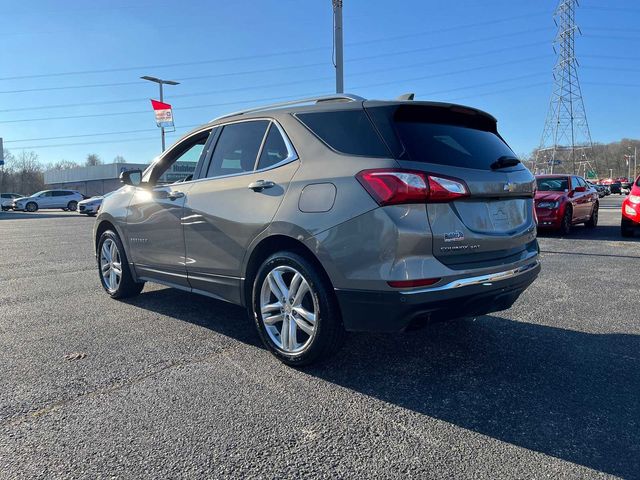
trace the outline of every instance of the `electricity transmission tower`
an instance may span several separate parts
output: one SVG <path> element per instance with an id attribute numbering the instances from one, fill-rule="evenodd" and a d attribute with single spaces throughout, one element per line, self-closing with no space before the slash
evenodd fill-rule
<path id="1" fill-rule="evenodd" d="M 553 173 L 554 170 L 577 174 L 582 168 L 586 174 L 587 168 L 595 171 L 592 142 L 577 72 L 578 64 L 574 49 L 574 41 L 576 33 L 581 33 L 575 22 L 575 13 L 579 0 L 560 0 L 554 14 L 554 21 L 558 28 L 554 43 L 554 52 L 558 55 L 553 71 L 554 83 L 539 150 L 536 155 L 536 170 Z"/>

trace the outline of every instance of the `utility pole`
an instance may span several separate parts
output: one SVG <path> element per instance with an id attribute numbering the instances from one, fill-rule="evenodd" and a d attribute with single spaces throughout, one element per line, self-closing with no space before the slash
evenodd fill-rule
<path id="1" fill-rule="evenodd" d="M 170 80 L 165 80 L 150 76 L 142 76 L 141 79 L 153 82 L 159 84 L 159 91 L 160 99 L 159 97 L 160 102 L 164 102 L 163 91 L 163 85 L 179 85 L 179 82 L 174 81 Z M 164 127 L 161 127 L 161 140 L 162 152 L 166 151 L 165 150 L 165 131 Z"/>
<path id="2" fill-rule="evenodd" d="M 332 0 L 333 6 L 334 34 L 334 45 L 335 61 L 334 65 L 336 70 L 336 93 L 344 93 L 344 86 L 343 41 L 343 23 L 342 16 L 343 0 Z"/>
<path id="3" fill-rule="evenodd" d="M 578 62 L 575 55 L 574 44 L 575 33 L 582 34 L 575 22 L 575 12 L 578 5 L 578 0 L 559 0 L 558 5 L 554 13 L 554 21 L 558 29 L 554 42 L 554 52 L 558 55 L 553 71 L 554 84 L 539 149 L 536 156 L 549 152 L 551 157 L 550 162 L 551 174 L 556 164 L 567 173 L 577 174 L 576 156 L 592 157 L 593 147 L 577 72 Z M 562 165 L 567 163 L 571 166 Z"/>

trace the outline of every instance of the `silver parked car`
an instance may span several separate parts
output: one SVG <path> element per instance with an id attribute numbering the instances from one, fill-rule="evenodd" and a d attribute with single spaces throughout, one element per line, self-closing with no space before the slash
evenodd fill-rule
<path id="1" fill-rule="evenodd" d="M 59 209 L 73 211 L 77 209 L 78 202 L 84 198 L 79 192 L 68 190 L 45 190 L 36 193 L 28 197 L 23 197 L 15 199 L 13 203 L 14 210 L 23 211 L 34 212 L 40 209 Z"/>
<path id="2" fill-rule="evenodd" d="M 102 204 L 104 198 L 111 194 L 112 192 L 106 193 L 108 194 L 94 196 L 81 201 L 78 204 L 78 213 L 83 214 L 89 216 L 95 216 L 98 212 Z"/>
<path id="3" fill-rule="evenodd" d="M 267 348 L 288 365 L 303 365 L 332 354 L 339 346 L 345 331 L 399 332 L 422 320 L 476 316 L 509 308 L 540 272 L 533 201 L 535 178 L 520 162 L 496 130 L 496 119 L 474 108 L 439 103 L 404 101 L 370 101 L 351 95 L 337 95 L 268 106 L 221 117 L 189 133 L 159 157 L 145 171 L 131 170 L 120 175 L 126 185 L 104 201 L 95 225 L 95 241 L 100 281 L 109 295 L 118 299 L 138 294 L 148 280 L 245 306 Z M 197 161 L 192 180 L 166 185 L 159 184 L 160 176 L 176 161 Z"/>
<path id="4" fill-rule="evenodd" d="M 9 210 L 13 208 L 13 204 L 14 200 L 18 198 L 23 197 L 23 195 L 15 193 L 0 193 L 0 206 L 3 211 Z"/>

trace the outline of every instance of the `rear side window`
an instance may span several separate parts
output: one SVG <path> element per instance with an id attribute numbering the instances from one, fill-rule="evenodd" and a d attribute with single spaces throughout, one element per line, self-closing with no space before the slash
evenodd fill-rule
<path id="1" fill-rule="evenodd" d="M 295 114 L 297 118 L 319 138 L 326 144 L 337 152 L 346 154 L 373 157 L 390 157 L 390 153 L 371 123 L 365 111 L 361 109 L 351 110 L 303 113 Z"/>
<path id="2" fill-rule="evenodd" d="M 290 155 L 284 140 L 277 127 L 273 124 L 271 124 L 258 162 L 258 170 L 270 167 L 279 163 L 286 159 Z"/>
<path id="3" fill-rule="evenodd" d="M 379 129 L 397 158 L 405 160 L 446 165 L 458 167 L 489 170 L 491 165 L 502 156 L 516 157 L 512 150 L 495 132 L 495 123 L 487 117 L 461 108 L 457 110 L 439 107 L 402 106 L 400 107 L 374 107 L 368 109 Z"/>
<path id="4" fill-rule="evenodd" d="M 55 197 L 66 196 L 69 194 L 65 191 L 53 191 L 52 194 Z"/>
<path id="5" fill-rule="evenodd" d="M 215 147 L 206 177 L 215 177 L 246 172 L 254 170 L 259 150 L 266 132 L 269 121 L 260 120 L 235 123 L 224 126 Z"/>

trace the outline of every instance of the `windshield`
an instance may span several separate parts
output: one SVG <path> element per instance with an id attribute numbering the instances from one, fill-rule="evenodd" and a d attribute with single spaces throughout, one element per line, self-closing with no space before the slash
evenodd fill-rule
<path id="1" fill-rule="evenodd" d="M 568 189 L 568 182 L 567 178 L 536 178 L 538 191 L 551 191 L 562 192 Z"/>
<path id="2" fill-rule="evenodd" d="M 35 197 L 40 196 L 42 194 L 48 192 L 46 191 L 40 191 L 30 196 Z"/>

